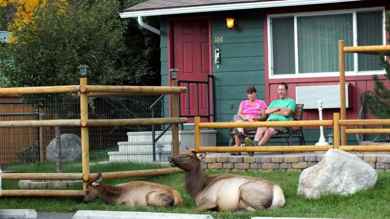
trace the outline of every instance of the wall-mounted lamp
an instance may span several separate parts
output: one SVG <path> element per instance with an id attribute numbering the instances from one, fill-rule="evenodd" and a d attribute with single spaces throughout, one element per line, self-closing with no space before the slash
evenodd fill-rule
<path id="1" fill-rule="evenodd" d="M 236 25 L 236 21 L 234 17 L 226 17 L 226 27 L 229 29 L 233 29 Z"/>
<path id="2" fill-rule="evenodd" d="M 88 74 L 89 66 L 84 64 L 83 64 L 79 66 L 79 72 L 81 77 L 86 77 Z"/>

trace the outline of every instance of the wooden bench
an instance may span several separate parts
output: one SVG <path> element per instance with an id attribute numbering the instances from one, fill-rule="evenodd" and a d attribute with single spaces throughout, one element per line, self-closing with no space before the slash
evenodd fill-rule
<path id="1" fill-rule="evenodd" d="M 280 132 L 271 137 L 276 138 L 285 139 L 288 145 L 292 145 L 292 142 L 294 138 L 299 140 L 299 145 L 303 145 L 305 144 L 305 140 L 304 136 L 303 129 L 302 127 L 288 127 L 290 128 L 286 128 L 286 132 Z M 304 104 L 297 104 L 296 106 L 296 110 L 294 114 L 294 120 L 302 120 L 303 118 L 303 114 L 304 110 L 303 108 Z M 240 136 L 242 144 L 243 142 L 244 144 L 244 140 L 247 136 L 253 140 L 256 133 L 256 129 L 247 129 L 245 134 L 244 136 Z M 229 145 L 235 145 L 234 134 L 235 133 L 231 132 L 231 137 L 229 143 Z"/>

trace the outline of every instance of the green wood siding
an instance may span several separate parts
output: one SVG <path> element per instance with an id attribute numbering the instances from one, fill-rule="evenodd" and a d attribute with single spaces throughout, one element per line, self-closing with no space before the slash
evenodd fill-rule
<path id="1" fill-rule="evenodd" d="M 240 101 L 246 98 L 245 90 L 250 85 L 256 86 L 258 98 L 264 99 L 264 42 L 263 29 L 265 16 L 260 13 L 247 15 L 241 14 L 234 15 L 238 24 L 237 29 L 229 30 L 225 27 L 224 16 L 217 16 L 212 21 L 212 43 L 213 49 L 220 48 L 222 57 L 220 65 L 213 64 L 213 74 L 215 78 L 215 103 L 216 121 L 231 121 L 238 108 Z M 219 130 L 217 140 L 219 144 L 227 144 L 229 137 L 228 130 Z"/>
<path id="2" fill-rule="evenodd" d="M 160 24 L 160 33 L 161 31 L 160 39 L 160 52 L 161 72 L 161 85 L 165 86 L 168 85 L 168 34 L 168 22 L 163 18 L 162 17 Z M 162 111 L 162 115 L 168 115 L 168 99 L 164 97 L 164 102 Z"/>

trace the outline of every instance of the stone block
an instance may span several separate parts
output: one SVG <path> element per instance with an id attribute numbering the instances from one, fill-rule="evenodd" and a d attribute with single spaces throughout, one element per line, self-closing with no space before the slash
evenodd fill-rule
<path id="1" fill-rule="evenodd" d="M 315 155 L 305 155 L 304 157 L 304 161 L 307 161 L 312 162 L 317 161 L 317 156 Z"/>
<path id="2" fill-rule="evenodd" d="M 292 164 L 290 163 L 281 163 L 280 166 L 281 169 L 288 169 L 292 167 Z"/>
<path id="3" fill-rule="evenodd" d="M 279 164 L 277 163 L 263 163 L 262 165 L 261 163 L 261 168 L 265 170 L 269 169 L 267 170 L 277 169 L 279 168 Z"/>
<path id="4" fill-rule="evenodd" d="M 217 162 L 217 158 L 215 157 L 206 157 L 205 160 L 206 163 L 213 163 Z"/>
<path id="5" fill-rule="evenodd" d="M 299 156 L 287 156 L 289 157 L 285 157 L 285 162 L 290 163 L 296 163 L 302 161 L 303 161 L 303 157 Z"/>
<path id="6" fill-rule="evenodd" d="M 250 169 L 259 169 L 259 165 L 261 164 L 255 163 L 250 163 L 250 167 L 249 165 Z"/>
<path id="7" fill-rule="evenodd" d="M 243 161 L 243 157 L 232 157 L 228 160 L 230 160 L 230 162 L 235 163 L 242 163 Z"/>
<path id="8" fill-rule="evenodd" d="M 300 169 L 289 168 L 288 170 L 287 168 L 287 172 L 299 172 L 302 170 Z"/>
<path id="9" fill-rule="evenodd" d="M 208 169 L 222 169 L 223 168 L 223 164 L 221 163 L 208 163 Z"/>
<path id="10" fill-rule="evenodd" d="M 233 167 L 233 163 L 223 163 L 223 168 L 226 169 L 232 169 Z"/>
<path id="11" fill-rule="evenodd" d="M 271 160 L 273 163 L 282 163 L 284 160 L 284 158 L 282 157 L 272 157 Z"/>
<path id="12" fill-rule="evenodd" d="M 386 164 L 381 162 L 377 162 L 376 164 L 376 168 L 377 170 L 380 169 L 386 169 L 387 165 Z"/>
<path id="13" fill-rule="evenodd" d="M 371 167 L 375 169 L 376 165 L 376 162 L 367 162 Z"/>
<path id="14" fill-rule="evenodd" d="M 230 158 L 230 157 L 225 156 L 223 157 L 217 157 L 216 161 L 219 162 L 224 163 L 225 162 L 229 162 Z"/>
<path id="15" fill-rule="evenodd" d="M 272 158 L 270 157 L 256 157 L 255 159 L 256 163 L 268 163 L 272 162 Z"/>
<path id="16" fill-rule="evenodd" d="M 244 163 L 254 163 L 255 161 L 255 157 L 244 157 L 243 159 Z"/>
<path id="17" fill-rule="evenodd" d="M 377 158 L 377 162 L 388 163 L 390 163 L 390 156 L 382 156 L 384 157 L 379 157 Z"/>
<path id="18" fill-rule="evenodd" d="M 377 161 L 377 157 L 375 156 L 370 155 L 372 156 L 363 156 L 363 160 L 369 163 L 375 162 L 374 163 Z"/>
<path id="19" fill-rule="evenodd" d="M 304 169 L 308 167 L 307 162 L 298 162 L 296 163 L 292 163 L 292 168 L 297 169 Z"/>
<path id="20" fill-rule="evenodd" d="M 244 170 L 249 168 L 249 163 L 235 163 L 234 166 L 235 170 L 236 169 Z"/>

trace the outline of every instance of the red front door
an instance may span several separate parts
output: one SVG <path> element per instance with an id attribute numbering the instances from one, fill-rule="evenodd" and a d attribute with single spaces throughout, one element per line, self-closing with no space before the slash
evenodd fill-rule
<path id="1" fill-rule="evenodd" d="M 204 122 L 211 119 L 212 115 L 212 96 L 210 92 L 212 89 L 209 78 L 210 78 L 210 53 L 209 30 L 209 26 L 207 20 L 184 20 L 172 22 L 172 35 L 171 50 L 173 54 L 171 56 L 171 68 L 177 70 L 176 76 L 180 86 L 187 86 L 187 93 L 181 96 L 181 116 L 189 117 L 200 116 Z"/>

